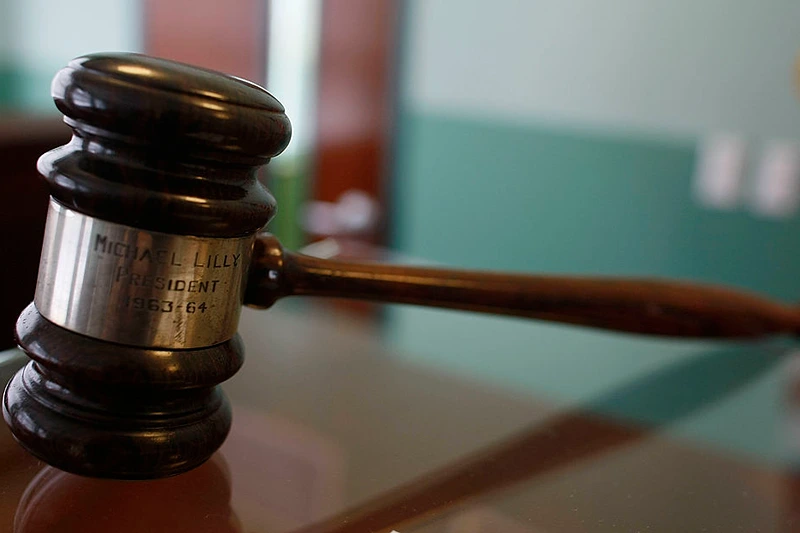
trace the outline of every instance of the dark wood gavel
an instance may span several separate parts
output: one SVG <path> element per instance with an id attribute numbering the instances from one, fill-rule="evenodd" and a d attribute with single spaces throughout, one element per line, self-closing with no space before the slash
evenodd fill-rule
<path id="1" fill-rule="evenodd" d="M 241 304 L 265 308 L 285 296 L 310 295 L 423 305 L 516 316 L 653 335 L 734 338 L 796 333 L 800 328 L 800 313 L 793 307 L 729 289 L 668 281 L 577 278 L 501 274 L 323 260 L 284 251 L 273 236 L 259 233 L 275 212 L 275 201 L 256 178 L 258 169 L 287 146 L 291 127 L 281 104 L 262 88 L 246 81 L 190 66 L 134 54 L 104 54 L 77 58 L 55 76 L 52 87 L 55 102 L 74 134 L 71 142 L 42 156 L 38 167 L 50 187 L 51 199 L 35 299 L 17 322 L 18 344 L 33 360 L 11 380 L 4 395 L 3 414 L 17 440 L 32 453 L 58 468 L 83 475 L 124 478 L 152 478 L 178 474 L 201 464 L 221 445 L 231 425 L 230 407 L 218 384 L 231 377 L 243 364 L 243 344 L 236 332 Z"/>

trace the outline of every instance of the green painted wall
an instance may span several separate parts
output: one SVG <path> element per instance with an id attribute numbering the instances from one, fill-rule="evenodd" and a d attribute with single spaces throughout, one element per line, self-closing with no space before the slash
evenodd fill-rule
<path id="1" fill-rule="evenodd" d="M 695 140 L 641 135 L 624 136 L 590 131 L 570 130 L 549 125 L 520 125 L 410 112 L 402 114 L 396 172 L 394 241 L 401 251 L 427 259 L 464 266 L 543 272 L 634 275 L 665 275 L 721 282 L 756 289 L 792 302 L 800 297 L 800 218 L 774 220 L 757 218 L 745 210 L 722 211 L 703 208 L 693 200 L 691 183 L 695 165 Z"/>
<path id="2" fill-rule="evenodd" d="M 727 212 L 703 209 L 691 200 L 691 182 L 695 164 L 695 140 L 641 134 L 628 136 L 555 127 L 551 124 L 519 125 L 407 111 L 401 114 L 396 163 L 394 241 L 401 252 L 436 262 L 474 268 L 556 273 L 671 276 L 732 284 L 755 289 L 792 302 L 800 297 L 800 220 L 761 220 L 744 211 Z M 667 341 L 520 320 L 396 306 L 389 312 L 386 332 L 404 355 L 418 362 L 523 393 L 649 423 L 664 424 L 672 433 L 773 462 L 783 455 L 780 436 L 782 385 L 779 358 L 786 346 Z M 684 412 L 675 398 L 697 399 L 702 381 L 713 388 L 728 382 L 727 364 L 733 369 L 760 367 L 734 389 Z M 655 380 L 660 388 L 676 391 L 673 395 L 643 397 L 627 393 L 641 381 Z M 729 353 L 729 364 L 722 363 L 719 352 Z"/>

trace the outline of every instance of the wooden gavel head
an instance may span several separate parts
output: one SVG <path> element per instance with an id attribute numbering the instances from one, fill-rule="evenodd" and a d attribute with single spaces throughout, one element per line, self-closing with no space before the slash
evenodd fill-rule
<path id="1" fill-rule="evenodd" d="M 244 80 L 177 63 L 133 54 L 102 54 L 77 58 L 57 74 L 52 85 L 53 98 L 74 133 L 71 142 L 42 156 L 38 168 L 50 187 L 51 199 L 35 300 L 22 314 L 17 325 L 18 344 L 33 360 L 9 382 L 2 411 L 16 439 L 35 455 L 64 470 L 90 476 L 122 478 L 152 478 L 177 474 L 203 463 L 222 443 L 231 425 L 230 407 L 218 384 L 232 376 L 243 363 L 243 345 L 236 331 L 255 235 L 272 217 L 276 202 L 257 179 L 257 170 L 285 148 L 290 138 L 290 124 L 280 103 L 262 88 Z"/>

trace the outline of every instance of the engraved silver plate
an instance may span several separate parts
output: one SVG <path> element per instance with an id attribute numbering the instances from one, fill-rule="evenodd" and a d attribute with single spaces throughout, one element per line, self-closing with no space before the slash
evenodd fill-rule
<path id="1" fill-rule="evenodd" d="M 34 305 L 43 316 L 57 325 L 89 337 L 141 347 L 184 349 L 210 346 L 231 339 L 237 328 L 254 236 L 220 239 L 167 234 L 142 230 L 93 218 L 71 210 L 51 200 L 49 209 Z"/>

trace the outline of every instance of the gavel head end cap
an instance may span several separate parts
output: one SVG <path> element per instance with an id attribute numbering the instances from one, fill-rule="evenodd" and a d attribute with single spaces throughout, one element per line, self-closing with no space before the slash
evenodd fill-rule
<path id="1" fill-rule="evenodd" d="M 157 150 L 178 150 L 212 158 L 215 153 L 237 154 L 250 164 L 263 164 L 284 150 L 291 136 L 291 125 L 280 102 L 260 86 L 236 77 L 172 61 L 132 53 L 105 53 L 82 56 L 73 60 L 55 76 L 52 85 L 52 94 L 57 106 L 65 114 L 67 123 L 79 132 L 89 135 L 123 140 L 133 144 L 146 144 Z"/>

